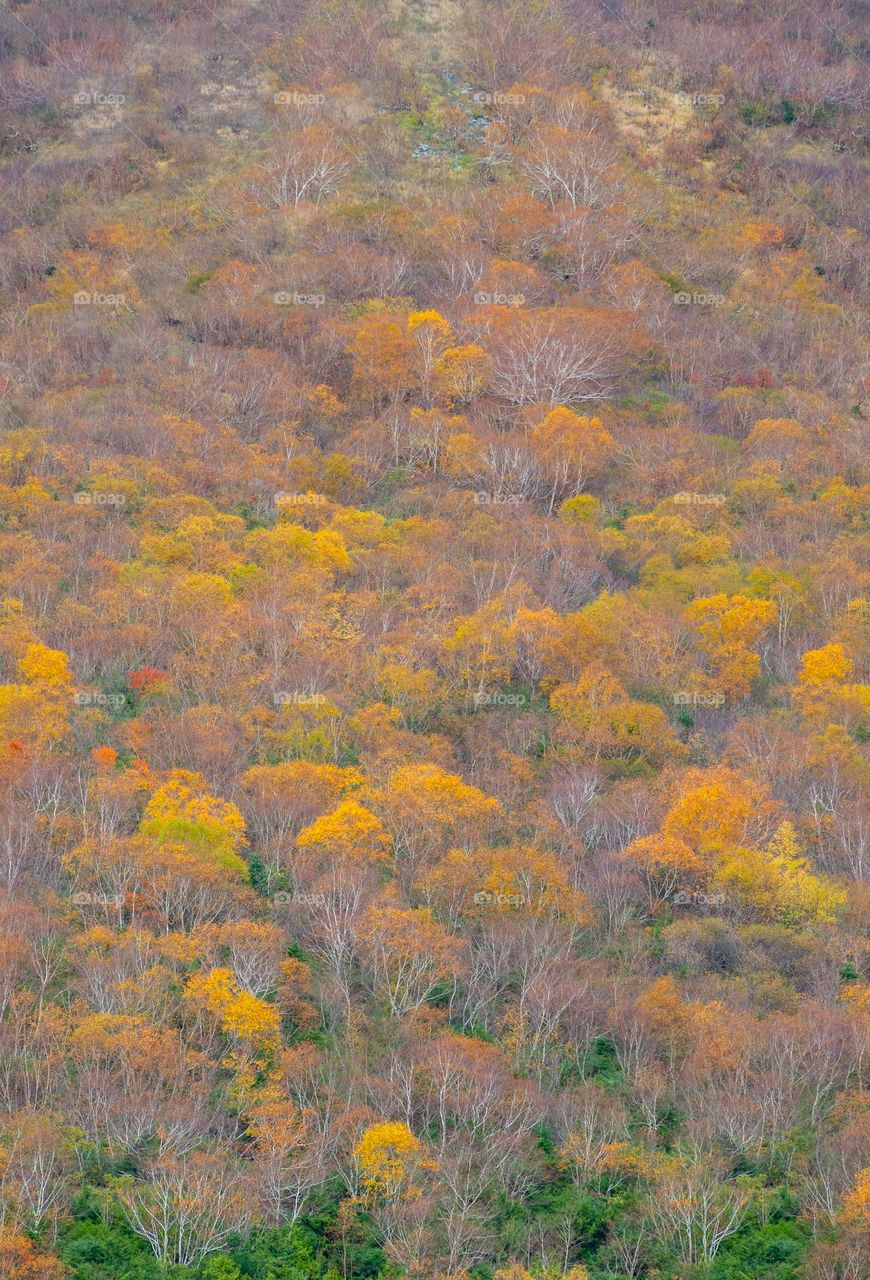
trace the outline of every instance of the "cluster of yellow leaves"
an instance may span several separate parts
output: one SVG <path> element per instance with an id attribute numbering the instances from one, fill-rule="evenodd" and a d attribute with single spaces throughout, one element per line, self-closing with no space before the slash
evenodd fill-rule
<path id="1" fill-rule="evenodd" d="M 658 833 L 633 840 L 625 849 L 624 856 L 639 872 L 644 880 L 651 900 L 667 898 L 680 885 L 688 885 L 694 879 L 703 875 L 704 863 L 684 840 L 664 833 Z"/>
<path id="2" fill-rule="evenodd" d="M 321 701 L 299 702 L 288 701 L 269 717 L 269 728 L 265 730 L 264 738 L 271 751 L 295 762 L 325 764 L 335 757 L 340 717 L 339 708 L 324 696 Z"/>
<path id="3" fill-rule="evenodd" d="M 215 1017 L 224 1033 L 258 1050 L 275 1050 L 280 1042 L 280 1015 L 277 1008 L 241 989 L 231 969 L 215 968 L 206 973 L 194 975 L 185 986 L 185 998 L 194 1007 L 202 1009 Z"/>
<path id="4" fill-rule="evenodd" d="M 792 690 L 793 697 L 806 718 L 815 724 L 840 723 L 851 729 L 860 724 L 866 725 L 870 719 L 870 685 L 850 683 L 849 679 L 854 669 L 854 663 L 843 644 L 835 642 L 816 650 L 807 651 L 803 656 L 797 685 Z"/>
<path id="5" fill-rule="evenodd" d="M 595 1172 L 622 1177 L 645 1177 L 650 1172 L 650 1161 L 644 1154 L 633 1149 L 629 1143 L 624 1141 L 618 1141 L 604 1144 L 596 1156 L 593 1166 Z"/>
<path id="6" fill-rule="evenodd" d="M 551 410 L 531 432 L 530 443 L 533 451 L 549 468 L 564 473 L 568 479 L 579 469 L 582 479 L 596 471 L 616 447 L 613 437 L 603 426 L 600 418 L 581 415 L 561 405 Z"/>
<path id="7" fill-rule="evenodd" d="M 484 847 L 471 852 L 454 848 L 433 867 L 421 873 L 416 882 L 417 890 L 453 923 L 472 911 L 493 914 L 555 915 L 576 925 L 587 923 L 590 917 L 588 899 L 572 885 L 568 871 L 551 852 L 529 845 L 511 845 L 494 848 Z"/>
<path id="8" fill-rule="evenodd" d="M 453 332 L 449 323 L 436 309 L 412 310 L 404 318 L 400 307 L 374 302 L 357 323 L 347 349 L 354 359 L 353 385 L 361 393 L 375 397 L 394 397 L 413 390 L 427 406 L 435 395 L 447 404 L 467 402 L 479 394 L 485 384 L 489 368 L 489 358 L 483 348 L 474 343 L 453 346 Z"/>
<path id="9" fill-rule="evenodd" d="M 772 806 L 762 785 L 729 769 L 689 770 L 680 779 L 680 793 L 664 818 L 662 825 L 662 834 L 682 842 L 703 859 L 708 860 L 715 855 L 747 842 L 753 822 L 771 811 Z"/>
<path id="10" fill-rule="evenodd" d="M 602 511 L 601 501 L 592 494 L 580 494 L 564 500 L 560 505 L 558 511 L 560 517 L 568 523 L 578 525 L 595 525 L 600 522 Z"/>
<path id="11" fill-rule="evenodd" d="M 463 405 L 474 399 L 484 390 L 490 366 L 490 358 L 484 349 L 476 343 L 448 347 L 441 352 L 433 366 L 433 389 L 451 404 Z"/>
<path id="12" fill-rule="evenodd" d="M 701 566 L 722 565 L 728 560 L 731 550 L 731 537 L 722 527 L 701 530 L 683 514 L 664 513 L 660 510 L 630 517 L 625 523 L 624 530 L 626 560 L 634 567 L 642 564 L 641 581 L 646 586 L 655 587 L 660 593 L 668 583 L 680 583 L 686 591 L 690 580 L 688 573 L 673 574 L 674 566 L 682 570 L 689 566 Z"/>
<path id="13" fill-rule="evenodd" d="M 415 670 L 403 662 L 387 661 L 379 668 L 377 681 L 380 692 L 387 703 L 397 708 L 404 714 L 412 717 L 421 718 L 435 706 L 442 689 L 441 682 L 436 671 L 430 668 Z"/>
<path id="14" fill-rule="evenodd" d="M 858 1228 L 866 1232 L 870 1232 L 870 1167 L 865 1167 L 858 1174 L 855 1180 L 855 1184 L 844 1196 L 838 1220 L 846 1226 Z"/>
<path id="15" fill-rule="evenodd" d="M 382 861 L 387 858 L 391 842 L 390 837 L 374 814 L 355 800 L 351 798 L 342 801 L 335 810 L 317 819 L 298 834 L 297 844 L 300 849 L 318 847 L 335 859 L 350 859 Z"/>
<path id="16" fill-rule="evenodd" d="M 246 548 L 256 562 L 266 567 L 307 564 L 328 573 L 345 572 L 351 569 L 351 560 L 341 534 L 331 529 L 309 530 L 283 515 L 272 529 L 255 529 L 246 539 Z"/>
<path id="17" fill-rule="evenodd" d="M 652 897 L 668 898 L 675 888 L 701 884 L 719 891 L 732 907 L 738 907 L 763 920 L 789 924 L 834 920 L 846 901 L 845 891 L 831 880 L 813 874 L 810 862 L 799 853 L 795 830 L 790 822 L 780 823 L 772 839 L 763 848 L 755 847 L 752 834 L 777 812 L 764 787 L 727 769 L 687 771 L 682 780 L 683 789 L 666 814 L 659 833 L 632 841 L 623 854 L 642 876 Z"/>
<path id="18" fill-rule="evenodd" d="M 408 331 L 406 318 L 404 324 L 400 315 L 381 307 L 371 309 L 359 319 L 352 338 L 346 349 L 354 361 L 353 383 L 358 392 L 374 397 L 399 395 L 418 383 L 414 366 L 419 353 L 419 345 Z"/>
<path id="19" fill-rule="evenodd" d="M 413 859 L 425 849 L 434 846 L 452 844 L 470 848 L 503 814 L 502 806 L 496 798 L 487 796 L 479 789 L 464 782 L 460 776 L 446 771 L 437 765 L 427 763 L 418 765 L 405 765 L 395 769 L 390 776 L 388 788 L 379 795 L 400 853 Z"/>
<path id="20" fill-rule="evenodd" d="M 336 799 L 345 792 L 360 787 L 364 777 L 357 769 L 329 764 L 317 764 L 304 760 L 298 760 L 272 765 L 255 765 L 245 771 L 240 777 L 244 791 L 260 804 L 280 806 L 290 804 L 300 791 L 314 795 L 325 803 Z"/>
<path id="21" fill-rule="evenodd" d="M 21 682 L 0 686 L 0 741 L 14 740 L 34 748 L 50 748 L 63 738 L 67 730 L 72 702 L 73 686 L 67 655 L 63 651 L 50 649 L 38 641 L 27 645 L 17 664 Z"/>
<path id="22" fill-rule="evenodd" d="M 833 922 L 847 901 L 846 892 L 830 880 L 813 874 L 809 860 L 799 855 L 795 832 L 791 822 L 782 824 L 764 850 L 740 848 L 720 862 L 716 871 L 716 882 L 726 892 L 734 895 L 762 919 L 792 925 L 812 921 Z"/>
<path id="23" fill-rule="evenodd" d="M 493 1280 L 534 1280 L 533 1276 L 522 1266 L 515 1263 L 505 1268 L 501 1268 L 493 1274 Z M 588 1280 L 588 1270 L 581 1264 L 577 1264 L 561 1275 L 554 1271 L 547 1271 L 546 1280 Z"/>
<path id="24" fill-rule="evenodd" d="M 723 593 L 693 601 L 687 608 L 687 618 L 697 626 L 702 648 L 715 668 L 717 686 L 728 698 L 739 699 L 747 696 L 761 669 L 760 658 L 754 647 L 760 643 L 776 620 L 777 608 L 776 602 L 740 595 L 728 596 Z"/>
<path id="25" fill-rule="evenodd" d="M 412 1199 L 419 1193 L 414 1184 L 414 1177 L 418 1170 L 433 1167 L 431 1160 L 427 1159 L 421 1143 L 404 1122 L 378 1122 L 366 1129 L 355 1146 L 353 1154 L 358 1163 L 362 1186 L 367 1197 L 374 1200 Z"/>
<path id="26" fill-rule="evenodd" d="M 676 980 L 669 974 L 653 982 L 634 1002 L 635 1009 L 656 1041 L 663 1057 L 670 1062 L 686 1060 L 691 1054 L 698 1070 L 706 1074 L 715 1071 L 730 1073 L 736 1069 L 747 1047 L 746 1029 L 739 1016 L 719 1001 L 684 1000 Z"/>
<path id="27" fill-rule="evenodd" d="M 49 296 L 47 301 L 34 304 L 30 307 L 30 313 L 36 315 L 46 312 L 62 312 L 74 309 L 77 297 L 85 294 L 89 300 L 95 296 L 107 296 L 117 300 L 113 305 L 99 305 L 100 315 L 104 312 L 109 316 L 131 312 L 142 298 L 127 268 L 106 266 L 97 255 L 86 250 L 65 251 L 57 270 L 47 282 L 46 289 Z"/>
<path id="28" fill-rule="evenodd" d="M 157 532 L 143 534 L 140 543 L 140 557 L 143 562 L 169 566 L 176 565 L 198 572 L 224 573 L 239 563 L 239 557 L 231 545 L 244 531 L 244 522 L 237 517 L 210 513 L 191 515 L 179 522 L 173 531 L 163 533 Z"/>
<path id="29" fill-rule="evenodd" d="M 69 1050 L 74 1062 L 100 1062 L 121 1065 L 130 1070 L 146 1072 L 154 1069 L 160 1064 L 178 1064 L 183 1059 L 184 1049 L 179 1033 L 173 1028 L 155 1025 L 144 1016 L 118 1013 L 86 1013 L 79 1020 L 69 1036 Z M 90 938 L 90 945 L 111 945 L 109 938 Z"/>
<path id="30" fill-rule="evenodd" d="M 759 299 L 763 296 L 766 306 L 790 307 L 808 315 L 837 317 L 842 314 L 842 307 L 825 300 L 824 294 L 827 287 L 823 278 L 814 270 L 812 260 L 803 249 L 768 256 L 746 268 L 742 273 L 733 291 L 734 300 L 757 314 L 760 310 Z"/>
<path id="31" fill-rule="evenodd" d="M 552 693 L 550 700 L 551 707 L 564 717 L 563 738 L 577 743 L 594 758 L 604 757 L 633 756 L 656 763 L 667 757 L 678 758 L 686 751 L 674 734 L 662 709 L 652 704 L 631 699 L 614 675 L 600 661 L 589 665 L 574 685 L 561 686 Z"/>
<path id="32" fill-rule="evenodd" d="M 139 832 L 164 846 L 179 845 L 186 851 L 244 879 L 248 878 L 247 868 L 238 851 L 246 846 L 244 819 L 236 804 L 210 795 L 204 778 L 195 772 L 173 769 L 165 782 L 155 790 L 143 814 Z"/>

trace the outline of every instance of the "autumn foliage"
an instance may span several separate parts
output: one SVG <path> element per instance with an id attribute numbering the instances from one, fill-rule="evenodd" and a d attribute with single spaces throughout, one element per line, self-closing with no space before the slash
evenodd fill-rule
<path id="1" fill-rule="evenodd" d="M 247 0 L 246 4 L 29 0 L 0 12 L 0 1280 L 864 1280 L 870 1244 L 870 975 L 867 829 L 870 619 L 866 405 L 866 26 L 859 5 L 511 0 Z"/>

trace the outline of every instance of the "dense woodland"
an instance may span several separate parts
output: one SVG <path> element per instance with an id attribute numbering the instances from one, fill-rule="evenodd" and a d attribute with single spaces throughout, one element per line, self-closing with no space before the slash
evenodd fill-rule
<path id="1" fill-rule="evenodd" d="M 0 1275 L 25 1280 L 866 1280 L 870 1242 L 870 957 L 867 944 L 870 590 L 862 308 L 867 282 L 867 37 L 858 3 L 747 0 L 5 0 L 0 28 Z"/>

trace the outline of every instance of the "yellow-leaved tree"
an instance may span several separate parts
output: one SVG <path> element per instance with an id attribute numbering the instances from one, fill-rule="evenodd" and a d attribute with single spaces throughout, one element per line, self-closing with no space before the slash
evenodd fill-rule
<path id="1" fill-rule="evenodd" d="M 759 830 L 768 824 L 776 809 L 762 784 L 726 768 L 706 770 L 688 770 L 681 776 L 679 793 L 662 822 L 662 833 L 667 837 L 681 841 L 706 862 L 724 851 L 749 843 Z"/>
<path id="2" fill-rule="evenodd" d="M 722 860 L 717 869 L 717 882 L 726 894 L 734 897 L 753 914 L 764 920 L 793 925 L 815 922 L 833 922 L 848 900 L 845 890 L 826 877 L 815 875 L 808 860 L 800 855 L 795 831 L 791 822 L 785 822 L 777 830 L 773 838 L 764 849 L 739 848 Z"/>
<path id="3" fill-rule="evenodd" d="M 858 725 L 866 726 L 870 720 L 870 685 L 849 682 L 854 669 L 854 662 L 841 643 L 836 642 L 804 653 L 797 683 L 792 690 L 793 698 L 806 718 L 816 724 L 839 723 L 853 731 Z"/>
<path id="4" fill-rule="evenodd" d="M 701 648 L 714 668 L 716 680 L 721 692 L 730 699 L 739 700 L 748 695 L 761 670 L 761 658 L 756 650 L 777 619 L 776 602 L 744 596 L 720 594 L 695 600 L 686 608 L 687 619 L 697 627 Z"/>
<path id="5" fill-rule="evenodd" d="M 415 868 L 426 854 L 452 845 L 469 848 L 483 837 L 504 814 L 498 799 L 486 796 L 479 788 L 465 783 L 460 776 L 446 771 L 434 763 L 404 765 L 392 772 L 388 789 L 378 797 L 385 809 L 401 856 Z"/>
<path id="6" fill-rule="evenodd" d="M 433 375 L 438 359 L 449 346 L 452 338 L 452 331 L 448 322 L 436 309 L 411 311 L 407 323 L 407 330 L 416 342 L 419 383 L 424 404 L 428 405 L 431 397 Z"/>
<path id="7" fill-rule="evenodd" d="M 857 1174 L 854 1184 L 844 1195 L 838 1220 L 845 1225 L 858 1228 L 870 1236 L 870 1167 L 865 1167 Z"/>
<path id="8" fill-rule="evenodd" d="M 599 418 L 580 415 L 565 407 L 555 407 L 533 430 L 530 437 L 530 448 L 545 472 L 549 489 L 549 512 L 552 513 L 558 499 L 579 494 L 589 480 L 596 475 L 615 448 L 613 437 L 603 426 Z"/>
<path id="9" fill-rule="evenodd" d="M 341 802 L 336 809 L 318 818 L 299 833 L 296 844 L 300 849 L 320 848 L 334 859 L 347 859 L 383 861 L 387 858 L 391 842 L 389 837 L 376 815 L 355 800 L 350 798 Z"/>
<path id="10" fill-rule="evenodd" d="M 651 909 L 659 902 L 667 900 L 678 887 L 689 888 L 704 877 L 705 864 L 693 849 L 681 838 L 661 833 L 656 833 L 648 836 L 637 838 L 625 848 L 624 857 L 639 875 L 645 885 Z"/>
<path id="11" fill-rule="evenodd" d="M 140 827 L 141 833 L 165 846 L 179 845 L 187 852 L 244 880 L 248 880 L 248 868 L 238 852 L 247 845 L 243 815 L 233 803 L 211 795 L 204 778 L 199 774 L 185 770 L 172 770 L 164 783 L 155 790 L 144 812 Z"/>
<path id="12" fill-rule="evenodd" d="M 242 989 L 231 968 L 212 968 L 209 972 L 192 975 L 185 988 L 185 1000 L 195 1010 L 204 1012 L 215 1018 L 224 1034 L 257 1050 L 276 1050 L 280 1042 L 280 1013 L 276 1007 Z"/>
<path id="13" fill-rule="evenodd" d="M 564 718 L 558 730 L 562 741 L 577 745 L 593 759 L 625 757 L 660 764 L 667 758 L 679 758 L 685 754 L 685 748 L 676 737 L 663 710 L 656 705 L 630 698 L 618 680 L 601 662 L 596 661 L 587 666 L 574 685 L 563 685 L 553 691 L 550 698 L 550 706 Z"/>
<path id="14" fill-rule="evenodd" d="M 489 370 L 489 358 L 485 350 L 477 344 L 472 343 L 459 346 L 448 347 L 438 356 L 433 368 L 433 387 L 436 393 L 453 405 L 465 405 L 479 395 L 484 388 Z"/>
<path id="15" fill-rule="evenodd" d="M 17 664 L 20 682 L 0 686 L 0 741 L 14 740 L 37 749 L 54 747 L 65 735 L 73 702 L 73 686 L 67 654 L 60 650 L 51 649 L 39 642 L 28 643 Z"/>
<path id="16" fill-rule="evenodd" d="M 356 1144 L 353 1153 L 358 1170 L 361 1189 L 365 1198 L 371 1202 L 378 1202 L 413 1199 L 419 1197 L 419 1174 L 425 1169 L 434 1167 L 431 1159 L 427 1158 L 424 1146 L 405 1123 L 398 1120 L 374 1123 L 365 1130 Z"/>

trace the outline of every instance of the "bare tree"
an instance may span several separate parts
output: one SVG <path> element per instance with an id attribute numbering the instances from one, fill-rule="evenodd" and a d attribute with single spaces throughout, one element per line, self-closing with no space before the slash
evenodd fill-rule
<path id="1" fill-rule="evenodd" d="M 599 208 L 612 202 L 617 190 L 616 165 L 611 144 L 603 135 L 598 120 L 587 118 L 579 129 L 575 126 L 571 130 L 552 124 L 539 124 L 529 143 L 514 156 L 520 170 L 530 182 L 533 193 L 546 199 L 552 207 L 565 201 L 574 209 L 581 207 Z"/>
<path id="2" fill-rule="evenodd" d="M 273 158 L 264 166 L 266 194 L 271 205 L 280 208 L 291 204 L 295 209 L 304 199 L 318 204 L 325 197 L 335 192 L 351 164 L 350 157 L 341 144 L 334 129 L 323 125 L 313 125 L 295 134 L 284 136 L 276 146 Z"/>
<path id="3" fill-rule="evenodd" d="M 490 385 L 495 393 L 518 405 L 533 404 L 557 405 L 599 399 L 606 395 L 613 384 L 616 343 L 616 335 L 587 327 L 583 314 L 567 309 L 547 309 L 540 311 L 517 313 L 491 337 L 491 361 Z"/>

